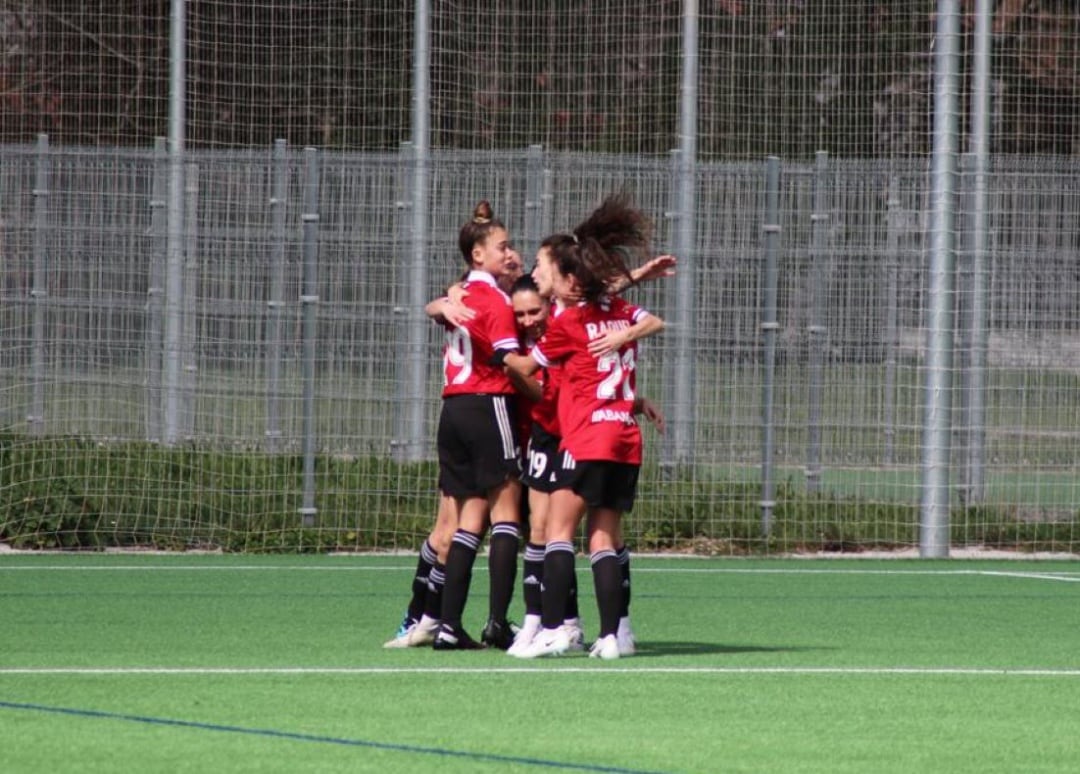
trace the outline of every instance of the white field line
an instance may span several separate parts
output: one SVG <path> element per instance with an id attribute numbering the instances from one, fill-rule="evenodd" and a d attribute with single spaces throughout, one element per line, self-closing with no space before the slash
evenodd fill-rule
<path id="1" fill-rule="evenodd" d="M 938 569 L 782 568 L 711 568 L 689 567 L 642 567 L 634 565 L 633 573 L 678 574 L 784 575 L 867 575 L 890 576 L 993 576 L 1068 582 L 1080 582 L 1080 570 L 1073 572 L 1060 571 L 1030 572 L 965 569 L 948 570 Z M 360 566 L 322 566 L 252 565 L 212 566 L 188 565 L 5 565 L 0 561 L 0 572 L 40 571 L 59 572 L 258 572 L 266 571 L 281 572 L 400 572 L 415 570 L 414 565 Z M 474 571 L 484 572 L 488 569 L 479 563 Z"/>
<path id="2" fill-rule="evenodd" d="M 486 667 L 479 667 L 147 667 L 0 667 L 0 677 L 28 675 L 136 676 L 140 675 L 179 676 L 229 675 L 238 676 L 370 676 L 412 674 L 444 675 L 515 674 L 531 674 L 540 675 L 565 674 L 616 675 L 633 676 L 645 674 L 738 675 L 756 675 L 941 676 L 1080 677 L 1080 669 L 1029 668 L 901 667 L 636 667 L 617 669 L 598 667 Z"/>
<path id="3" fill-rule="evenodd" d="M 990 576 L 996 576 L 1020 578 L 1030 578 L 1042 580 L 1055 580 L 1069 582 L 1080 582 L 1080 578 L 1076 574 L 1066 573 L 1029 573 L 1017 572 L 995 571 L 983 571 L 979 574 Z"/>

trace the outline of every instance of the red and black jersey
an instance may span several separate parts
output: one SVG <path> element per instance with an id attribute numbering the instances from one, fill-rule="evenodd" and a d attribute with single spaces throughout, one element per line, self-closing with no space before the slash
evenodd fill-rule
<path id="1" fill-rule="evenodd" d="M 518 352 L 517 328 L 509 297 L 498 288 L 493 277 L 485 272 L 471 271 L 463 285 L 466 293 L 463 304 L 477 313 L 473 319 L 458 327 L 445 323 L 447 334 L 443 360 L 444 372 L 443 397 L 462 394 L 513 394 L 515 390 L 501 366 L 494 366 L 489 361 L 497 348 Z"/>
<path id="2" fill-rule="evenodd" d="M 532 352 L 533 359 L 544 368 L 558 363 L 563 371 L 558 400 L 558 417 L 564 447 L 577 462 L 602 460 L 641 465 L 642 457 L 641 432 L 633 413 L 637 348 L 635 341 L 616 352 L 597 358 L 588 352 L 588 343 L 612 330 L 628 328 L 649 313 L 617 297 L 597 302 L 570 307 L 549 324 L 546 334 Z"/>
<path id="3" fill-rule="evenodd" d="M 558 401 L 559 389 L 562 378 L 562 367 L 556 363 L 545 367 L 537 373 L 542 389 L 542 394 L 540 400 L 531 404 L 530 410 L 532 421 L 542 427 L 545 431 L 554 436 L 561 436 L 558 415 Z"/>
<path id="4" fill-rule="evenodd" d="M 557 409 L 558 388 L 561 381 L 561 371 L 556 364 L 539 369 L 534 375 L 541 388 L 541 398 L 537 401 L 529 401 L 527 405 L 527 416 L 522 425 L 529 431 L 533 424 L 539 425 L 549 434 L 556 437 L 560 436 Z M 523 351 L 531 352 L 537 342 L 530 337 L 522 337 L 521 343 Z M 549 301 L 550 306 L 549 319 L 553 319 L 563 312 L 563 306 Z M 530 437 L 527 431 L 523 438 Z"/>

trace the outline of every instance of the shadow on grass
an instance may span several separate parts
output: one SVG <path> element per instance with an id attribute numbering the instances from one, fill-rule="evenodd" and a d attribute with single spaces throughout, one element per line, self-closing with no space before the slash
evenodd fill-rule
<path id="1" fill-rule="evenodd" d="M 796 653 L 826 650 L 820 647 L 784 646 L 728 645 L 720 643 L 665 641 L 657 642 L 638 641 L 635 657 L 686 656 L 718 654 L 771 653 Z"/>

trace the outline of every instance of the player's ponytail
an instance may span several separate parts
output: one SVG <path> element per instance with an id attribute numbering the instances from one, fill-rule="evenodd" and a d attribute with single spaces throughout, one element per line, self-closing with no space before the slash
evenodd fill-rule
<path id="1" fill-rule="evenodd" d="M 643 213 L 632 205 L 629 196 L 623 192 L 607 197 L 574 231 L 580 254 L 582 292 L 588 300 L 594 300 L 607 293 L 609 288 L 617 279 L 631 279 L 629 263 L 637 263 L 647 257 L 650 251 L 651 223 Z"/>
<path id="2" fill-rule="evenodd" d="M 490 203 L 486 200 L 482 200 L 475 207 L 473 213 L 472 223 L 479 225 L 484 225 L 492 221 L 494 216 Z"/>
<path id="3" fill-rule="evenodd" d="M 464 261 L 468 266 L 472 266 L 472 252 L 477 243 L 483 242 L 493 230 L 506 227 L 495 217 L 490 203 L 486 200 L 482 200 L 474 208 L 471 219 L 462 226 L 459 235 L 459 248 Z"/>

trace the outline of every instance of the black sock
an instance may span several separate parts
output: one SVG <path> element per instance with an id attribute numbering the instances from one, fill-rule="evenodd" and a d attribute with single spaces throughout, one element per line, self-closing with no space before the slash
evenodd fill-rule
<path id="1" fill-rule="evenodd" d="M 442 598 L 442 612 L 440 617 L 444 628 L 461 628 L 463 612 L 467 601 L 473 568 L 480 540 L 480 535 L 459 529 L 453 537 L 447 559 L 445 573 L 446 578 Z"/>
<path id="2" fill-rule="evenodd" d="M 412 584 L 412 596 L 409 603 L 407 613 L 408 617 L 414 621 L 418 620 L 425 611 L 429 580 L 429 573 L 437 561 L 437 556 L 429 541 L 425 541 L 421 549 Z"/>
<path id="3" fill-rule="evenodd" d="M 542 611 L 541 588 L 543 580 L 544 546 L 531 543 L 527 543 L 523 563 L 523 595 L 526 614 L 540 616 Z"/>
<path id="4" fill-rule="evenodd" d="M 574 571 L 574 554 L 572 542 L 564 541 L 554 541 L 547 544 L 544 557 L 544 580 L 542 588 L 542 625 L 549 630 L 563 625 L 566 615 L 566 603 Z"/>
<path id="5" fill-rule="evenodd" d="M 565 617 L 568 619 L 580 618 L 580 614 L 578 602 L 578 581 L 575 569 L 571 577 L 571 583 L 569 592 L 567 598 Z"/>
<path id="6" fill-rule="evenodd" d="M 616 554 L 609 550 L 601 550 L 590 556 L 597 602 L 600 618 L 600 637 L 617 634 L 620 607 L 622 598 L 622 579 Z"/>
<path id="7" fill-rule="evenodd" d="M 441 607 L 443 591 L 445 583 L 445 565 L 436 561 L 429 573 L 427 593 L 425 599 L 425 608 L 423 613 L 432 619 L 439 620 L 442 613 Z"/>
<path id="8" fill-rule="evenodd" d="M 631 597 L 630 556 L 629 550 L 624 546 L 617 550 L 616 555 L 618 559 L 622 581 L 622 600 L 619 613 L 620 618 L 628 617 Z"/>
<path id="9" fill-rule="evenodd" d="M 488 557 L 490 590 L 489 595 L 489 618 L 499 622 L 505 622 L 512 597 L 516 579 L 517 559 L 520 541 L 518 525 L 504 522 L 493 525 L 489 542 L 489 553 Z"/>

